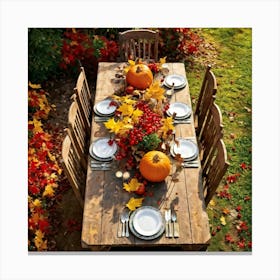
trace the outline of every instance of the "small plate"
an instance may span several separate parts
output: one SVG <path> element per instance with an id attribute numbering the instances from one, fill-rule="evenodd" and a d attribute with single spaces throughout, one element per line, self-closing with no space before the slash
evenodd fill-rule
<path id="1" fill-rule="evenodd" d="M 192 141 L 189 139 L 184 139 L 180 138 L 176 140 L 180 143 L 179 144 L 178 146 L 175 142 L 172 146 L 171 149 L 171 153 L 174 157 L 175 156 L 179 153 L 184 160 L 185 161 L 190 161 L 198 157 L 198 148 L 196 144 Z"/>
<path id="2" fill-rule="evenodd" d="M 134 235 L 141 239 L 147 240 L 151 240 L 156 238 L 160 236 L 164 231 L 165 230 L 163 218 L 159 210 L 153 207 L 149 206 L 143 206 L 134 211 L 131 215 L 129 223 L 130 229 Z"/>
<path id="3" fill-rule="evenodd" d="M 187 83 L 187 81 L 185 77 L 184 76 L 173 74 L 175 75 L 169 75 L 165 78 L 164 83 L 167 87 L 172 87 L 174 82 L 174 88 L 176 89 L 184 87 Z"/>
<path id="4" fill-rule="evenodd" d="M 105 116 L 114 114 L 115 110 L 116 112 L 117 107 L 113 105 L 111 105 L 109 104 L 113 101 L 110 99 L 106 99 L 102 101 L 96 104 L 95 104 L 94 108 L 95 112 L 99 113 L 100 114 Z"/>
<path id="5" fill-rule="evenodd" d="M 111 139 L 109 138 L 100 138 L 91 144 L 90 147 L 89 151 L 90 155 L 94 158 L 103 160 L 108 159 L 112 159 L 117 150 L 117 145 L 114 141 L 112 145 L 109 145 L 108 142 Z"/>
<path id="6" fill-rule="evenodd" d="M 188 118 L 191 114 L 191 110 L 190 106 L 184 103 L 178 102 L 174 102 L 176 103 L 171 103 L 169 109 L 168 108 L 167 113 L 170 117 L 171 116 L 175 113 L 176 113 L 175 119 L 181 119 Z"/>

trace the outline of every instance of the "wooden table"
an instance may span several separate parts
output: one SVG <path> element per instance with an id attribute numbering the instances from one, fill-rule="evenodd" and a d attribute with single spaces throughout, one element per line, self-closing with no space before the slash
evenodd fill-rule
<path id="1" fill-rule="evenodd" d="M 131 234 L 129 238 L 121 238 L 117 236 L 120 214 L 128 201 L 133 195 L 123 190 L 123 184 L 122 180 L 115 177 L 115 170 L 105 171 L 92 171 L 89 165 L 88 170 L 86 186 L 82 233 L 82 247 L 94 250 L 106 250 L 110 249 L 123 250 L 178 250 L 204 250 L 206 249 L 210 239 L 208 216 L 205 207 L 201 184 L 200 168 L 184 168 L 178 175 L 176 182 L 172 181 L 170 175 L 164 182 L 156 184 L 150 187 L 148 193 L 153 194 L 150 196 L 146 196 L 143 202 L 143 206 L 148 205 L 156 207 L 164 214 L 165 207 L 173 206 L 177 211 L 178 222 L 180 227 L 180 238 L 166 238 L 164 233 L 161 237 L 151 241 L 142 240 Z M 112 82 L 117 69 L 122 63 L 99 63 L 96 91 L 95 104 L 114 93 L 114 85 Z M 191 116 L 191 124 L 178 124 L 175 126 L 176 132 L 176 137 L 195 137 L 193 119 Z M 109 136 L 108 131 L 102 122 L 95 122 L 93 117 L 92 125 L 91 142 L 100 137 Z M 186 87 L 175 92 L 171 99 L 171 103 L 177 101 L 188 103 L 191 107 L 191 102 L 188 84 Z M 183 63 L 168 63 L 169 70 L 169 74 L 175 74 L 186 75 Z"/>

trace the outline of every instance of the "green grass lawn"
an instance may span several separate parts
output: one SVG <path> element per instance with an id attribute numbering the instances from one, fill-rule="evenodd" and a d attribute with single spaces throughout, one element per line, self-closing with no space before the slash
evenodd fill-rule
<path id="1" fill-rule="evenodd" d="M 210 222 L 212 237 L 208 251 L 251 251 L 252 231 L 252 149 L 252 36 L 252 30 L 248 28 L 215 28 L 211 29 L 195 29 L 204 40 L 202 55 L 193 58 L 192 64 L 187 64 L 186 69 L 194 108 L 201 85 L 207 64 L 212 64 L 212 70 L 216 77 L 218 88 L 216 102 L 222 111 L 224 130 L 224 141 L 227 148 L 228 158 L 230 165 L 226 174 L 217 191 L 217 194 L 208 205 L 208 213 Z"/>

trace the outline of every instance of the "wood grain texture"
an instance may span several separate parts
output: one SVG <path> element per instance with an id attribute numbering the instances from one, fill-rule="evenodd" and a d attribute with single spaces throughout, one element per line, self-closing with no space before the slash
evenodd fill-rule
<path id="1" fill-rule="evenodd" d="M 83 221 L 82 238 L 82 245 L 93 250 L 99 250 L 111 248 L 118 250 L 143 250 L 143 248 L 150 250 L 160 250 L 178 248 L 185 250 L 199 250 L 207 248 L 207 244 L 210 238 L 208 218 L 205 207 L 201 181 L 201 173 L 200 168 L 184 168 L 177 173 L 176 180 L 172 180 L 172 176 L 168 176 L 164 182 L 151 184 L 148 188 L 148 192 L 154 195 L 144 197 L 143 205 L 153 206 L 161 211 L 164 217 L 164 210 L 170 206 L 176 210 L 180 231 L 180 238 L 166 238 L 164 234 L 155 240 L 147 241 L 135 237 L 130 233 L 130 238 L 120 238 L 117 236 L 120 214 L 124 208 L 130 197 L 137 197 L 137 195 L 130 194 L 123 190 L 123 183 L 122 179 L 117 179 L 114 174 L 116 169 L 108 171 L 93 171 L 88 167 Z M 121 63 L 99 63 L 97 81 L 95 102 L 98 102 L 112 95 L 114 91 L 114 85 L 112 81 L 117 70 Z M 191 124 L 178 124 L 175 126 L 176 130 L 176 137 L 195 137 L 195 130 L 192 116 Z M 109 136 L 108 132 L 103 123 L 95 122 L 93 117 L 92 126 L 91 142 L 100 137 Z M 176 90 L 170 102 L 180 101 L 191 105 L 188 85 L 184 89 Z M 184 64 L 180 63 L 168 63 L 170 74 L 180 74 L 185 76 L 185 71 Z M 175 171 L 175 165 L 172 165 L 172 171 Z"/>

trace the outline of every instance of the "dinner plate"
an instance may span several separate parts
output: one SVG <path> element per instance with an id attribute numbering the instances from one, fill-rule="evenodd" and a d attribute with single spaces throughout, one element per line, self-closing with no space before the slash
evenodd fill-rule
<path id="1" fill-rule="evenodd" d="M 113 105 L 111 105 L 109 104 L 113 101 L 110 99 L 106 99 L 102 101 L 95 104 L 94 108 L 95 112 L 105 116 L 112 115 L 116 111 L 117 107 Z"/>
<path id="2" fill-rule="evenodd" d="M 164 80 L 164 84 L 168 87 L 172 87 L 174 82 L 174 88 L 176 89 L 184 87 L 186 85 L 187 81 L 185 77 L 181 75 L 174 74 L 172 75 L 168 75 Z"/>
<path id="3" fill-rule="evenodd" d="M 171 148 L 171 153 L 174 157 L 175 156 L 179 153 L 184 160 L 185 161 L 190 161 L 198 157 L 198 148 L 196 144 L 192 141 L 189 139 L 185 139 L 179 138 L 178 140 L 177 138 L 178 144 L 178 145 L 175 143 L 174 142 Z"/>
<path id="4" fill-rule="evenodd" d="M 108 142 L 111 139 L 109 138 L 101 138 L 91 143 L 89 151 L 91 156 L 96 159 L 107 160 L 112 159 L 117 150 L 117 145 L 114 141 L 112 145 L 109 145 Z"/>
<path id="5" fill-rule="evenodd" d="M 129 223 L 130 229 L 134 235 L 142 239 L 149 240 L 154 239 L 160 236 L 164 231 L 165 230 L 163 218 L 159 210 L 153 207 L 149 206 L 143 206 L 134 211 L 131 215 Z"/>
<path id="6" fill-rule="evenodd" d="M 175 119 L 183 119 L 189 117 L 191 114 L 191 110 L 190 106 L 184 103 L 178 102 L 174 102 L 176 103 L 171 103 L 168 110 L 167 109 L 167 113 L 170 117 L 171 116 L 175 113 L 176 113 Z"/>

